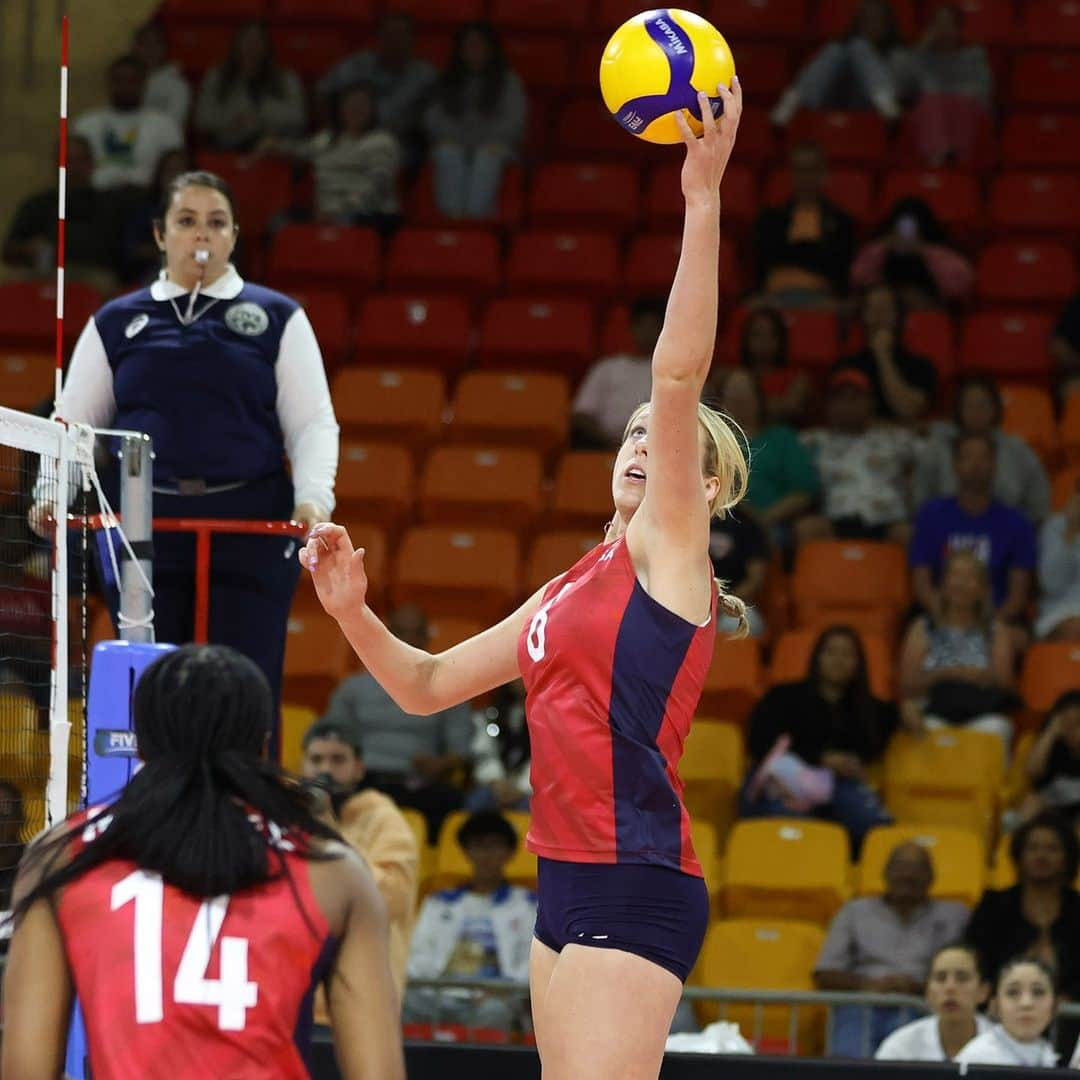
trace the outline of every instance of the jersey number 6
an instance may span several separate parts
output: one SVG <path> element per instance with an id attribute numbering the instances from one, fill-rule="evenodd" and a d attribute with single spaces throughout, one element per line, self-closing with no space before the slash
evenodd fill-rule
<path id="1" fill-rule="evenodd" d="M 548 619 L 548 613 L 552 606 L 573 586 L 571 582 L 562 587 L 558 593 L 539 608 L 532 618 L 526 640 L 527 650 L 531 659 L 535 662 L 543 661 L 546 653 L 546 630 Z"/>

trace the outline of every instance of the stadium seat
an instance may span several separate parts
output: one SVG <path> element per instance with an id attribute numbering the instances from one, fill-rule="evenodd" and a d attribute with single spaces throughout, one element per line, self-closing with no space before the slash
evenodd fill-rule
<path id="1" fill-rule="evenodd" d="M 429 882 L 429 890 L 445 888 L 471 880 L 472 868 L 457 841 L 457 833 L 470 815 L 470 811 L 458 810 L 448 815 L 442 825 L 435 850 L 435 863 L 434 876 Z M 525 848 L 524 841 L 529 825 L 529 815 L 524 811 L 505 811 L 501 814 L 514 826 L 519 842 L 514 855 L 506 867 L 505 875 L 511 883 L 535 889 L 537 876 L 537 857 Z"/>
<path id="2" fill-rule="evenodd" d="M 578 297 L 598 301 L 610 298 L 619 286 L 619 254 L 615 239 L 610 233 L 576 233 L 541 230 L 527 230 L 518 233 L 512 240 L 504 271 L 504 286 L 507 293 L 527 296 L 534 299 L 549 297 Z"/>
<path id="3" fill-rule="evenodd" d="M 330 289 L 305 289 L 292 291 L 290 295 L 302 306 L 314 330 L 326 366 L 329 372 L 349 360 L 353 347 L 352 330 L 348 304 L 344 296 L 338 291 Z"/>
<path id="4" fill-rule="evenodd" d="M 429 842 L 427 821 L 421 812 L 413 808 L 398 807 L 416 840 L 418 855 L 418 873 L 417 878 L 419 895 L 425 895 L 430 889 L 428 883 L 435 870 L 435 850 Z"/>
<path id="5" fill-rule="evenodd" d="M 904 326 L 904 344 L 909 350 L 924 355 L 932 361 L 941 379 L 948 379 L 954 372 L 956 361 L 955 327 L 948 314 L 942 311 L 929 310 L 909 313 Z"/>
<path id="6" fill-rule="evenodd" d="M 820 624 L 822 613 L 859 609 L 885 609 L 898 619 L 909 603 L 909 577 L 905 553 L 901 546 L 884 542 L 832 540 L 821 540 L 805 544 L 798 548 L 792 582 L 792 592 L 797 624 L 802 625 Z"/>
<path id="7" fill-rule="evenodd" d="M 392 604 L 420 603 L 431 619 L 449 615 L 476 619 L 489 625 L 507 616 L 519 596 L 520 556 L 517 537 L 511 531 L 490 529 L 463 529 L 444 526 L 418 526 L 408 530 L 397 550 L 390 593 Z"/>
<path id="8" fill-rule="evenodd" d="M 760 642 L 751 638 L 733 639 L 720 632 L 716 637 L 713 658 L 706 676 L 699 707 L 702 714 L 728 718 L 742 724 L 763 691 L 764 677 Z"/>
<path id="9" fill-rule="evenodd" d="M 43 781 L 48 777 L 50 760 L 49 733 L 41 727 L 38 705 L 29 695 L 6 687 L 0 694 L 0 778 L 17 781 Z"/>
<path id="10" fill-rule="evenodd" d="M 340 35 L 343 28 L 341 24 L 361 24 L 361 28 L 365 28 L 374 22 L 376 15 L 376 5 L 373 0 L 323 0 L 314 8 L 308 0 L 274 0 L 274 23 L 313 22 L 323 22 L 335 27 Z M 349 26 L 350 31 L 355 30 L 355 26 Z"/>
<path id="11" fill-rule="evenodd" d="M 587 4 L 577 5 L 568 4 L 563 0 L 491 0 L 491 21 L 502 30 L 548 31 L 561 34 L 574 34 L 586 29 L 589 13 Z"/>
<path id="12" fill-rule="evenodd" d="M 986 883 L 986 855 L 985 838 L 966 828 L 926 825 L 891 825 L 872 829 L 867 835 L 862 848 L 857 877 L 857 891 L 860 896 L 878 896 L 885 891 L 884 870 L 891 852 L 901 843 L 914 842 L 927 849 L 934 866 L 934 879 L 929 893 L 933 898 L 959 901 L 973 908 L 981 897 Z"/>
<path id="13" fill-rule="evenodd" d="M 966 41 L 991 46 L 1014 46 L 1016 41 L 1012 0 L 963 0 L 961 7 L 963 14 L 963 34 Z"/>
<path id="14" fill-rule="evenodd" d="M 340 447 L 338 472 L 335 487 L 338 515 L 345 520 L 377 524 L 394 534 L 407 522 L 413 511 L 415 495 L 415 465 L 412 453 L 406 445 L 396 443 L 343 441 Z"/>
<path id="15" fill-rule="evenodd" d="M 666 296 L 670 289 L 681 250 L 681 236 L 676 233 L 644 233 L 634 237 L 624 262 L 624 294 L 632 296 Z M 718 285 L 721 299 L 733 300 L 740 292 L 741 278 L 740 265 L 735 246 L 729 237 L 721 235 L 718 264 Z"/>
<path id="16" fill-rule="evenodd" d="M 629 166 L 615 163 L 608 164 L 556 162 L 540 166 L 534 177 L 528 199 L 528 213 L 530 224 L 536 228 L 626 231 L 636 224 L 641 212 L 641 197 L 638 173 Z"/>
<path id="17" fill-rule="evenodd" d="M 657 166 L 651 170 L 645 189 L 644 198 L 645 228 L 656 231 L 676 231 L 681 228 L 684 206 L 681 191 L 681 165 L 673 163 Z M 747 165 L 732 163 L 725 173 L 723 184 L 723 215 L 725 222 L 734 221 L 746 229 L 756 216 L 758 209 L 758 196 L 757 183 L 753 172 Z"/>
<path id="18" fill-rule="evenodd" d="M 1054 510 L 1061 510 L 1069 498 L 1080 490 L 1080 455 L 1073 450 L 1072 455 L 1074 463 L 1064 466 L 1055 473 L 1052 479 L 1052 506 Z M 1069 446 L 1075 445 L 1080 446 L 1080 441 L 1075 443 L 1071 434 Z M 1075 439 L 1080 440 L 1080 432 Z M 1064 430 L 1061 437 L 1064 439 Z M 1070 452 L 1066 449 L 1066 455 Z"/>
<path id="19" fill-rule="evenodd" d="M 701 866 L 711 905 L 718 899 L 722 886 L 722 862 L 717 832 L 710 822 L 702 820 L 692 820 L 690 828 L 692 845 L 696 856 Z"/>
<path id="20" fill-rule="evenodd" d="M 744 89 L 745 100 L 761 106 L 771 108 L 790 82 L 793 73 L 792 50 L 786 43 L 747 40 L 738 42 L 736 64 L 738 71 L 753 72 L 753 82 Z"/>
<path id="21" fill-rule="evenodd" d="M 417 369 L 391 369 L 347 368 L 337 373 L 332 382 L 332 397 L 343 437 L 405 441 L 419 452 L 440 436 L 446 391 L 444 376 L 436 371 Z"/>
<path id="22" fill-rule="evenodd" d="M 772 991 L 783 990 L 803 992 L 813 990 L 813 970 L 826 936 L 820 926 L 805 921 L 762 918 L 726 918 L 713 923 L 707 934 L 696 970 L 695 982 L 707 987 Z M 699 1021 L 703 1026 L 721 1018 L 737 1024 L 747 1038 L 768 1040 L 770 1045 L 783 1047 L 788 1054 L 812 1055 L 821 1051 L 824 1037 L 824 1010 L 803 1005 L 793 1019 L 791 1007 L 782 1005 L 721 1005 L 699 1000 L 696 1009 Z"/>
<path id="23" fill-rule="evenodd" d="M 1073 294 L 1076 284 L 1076 266 L 1071 250 L 1066 246 L 1056 243 L 1002 242 L 983 247 L 976 264 L 976 294 L 984 304 L 997 306 L 1035 307 L 1055 314 Z"/>
<path id="24" fill-rule="evenodd" d="M 742 733 L 736 725 L 726 722 L 697 718 L 684 745 L 683 755 L 678 767 L 679 776 L 684 786 L 683 799 L 692 821 L 709 825 L 715 832 L 715 843 L 723 846 L 737 815 L 737 799 L 745 770 L 745 763 Z"/>
<path id="25" fill-rule="evenodd" d="M 303 616 L 290 614 L 288 618 L 281 700 L 308 707 L 321 714 L 325 709 L 329 695 L 347 672 L 352 651 L 336 622 L 325 614 L 312 612 Z"/>
<path id="26" fill-rule="evenodd" d="M 554 158 L 582 162 L 613 161 L 639 165 L 646 164 L 654 147 L 628 134 L 610 115 L 595 89 L 588 95 L 565 102 L 559 110 L 554 124 Z"/>
<path id="27" fill-rule="evenodd" d="M 419 482 L 419 506 L 421 517 L 426 523 L 470 527 L 499 527 L 521 531 L 528 527 L 540 511 L 541 499 L 542 461 L 538 452 L 523 448 L 478 448 L 463 446 L 443 445 L 433 449 L 426 459 Z"/>
<path id="28" fill-rule="evenodd" d="M 1013 58 L 1006 100 L 1018 105 L 1074 109 L 1080 105 L 1080 73 L 1077 69 L 1075 54 L 1067 51 L 1052 51 L 1034 50 L 1020 53 Z"/>
<path id="29" fill-rule="evenodd" d="M 826 196 L 849 214 L 860 225 L 864 226 L 870 223 L 873 213 L 873 177 L 869 171 L 857 168 L 837 168 L 829 171 L 825 192 Z M 792 196 L 790 170 L 786 167 L 772 171 L 768 178 L 765 189 L 765 203 L 771 206 L 787 202 Z"/>
<path id="30" fill-rule="evenodd" d="M 2 388 L 2 402 L 5 407 L 26 411 L 31 410 L 52 399 L 55 387 L 55 357 L 47 353 L 20 352 L 0 354 L 0 384 Z"/>
<path id="31" fill-rule="evenodd" d="M 357 360 L 366 366 L 381 365 L 404 365 L 438 369 L 450 375 L 458 374 L 465 365 L 471 345 L 474 327 L 468 301 L 462 297 L 403 293 L 371 295 L 361 305 L 357 323 L 356 346 Z"/>
<path id="32" fill-rule="evenodd" d="M 595 356 L 594 306 L 581 299 L 537 300 L 520 297 L 494 299 L 485 309 L 481 322 L 476 362 L 479 367 L 524 370 L 561 371 L 575 377 L 580 376 Z"/>
<path id="33" fill-rule="evenodd" d="M 216 18 L 224 20 L 239 20 L 260 19 L 268 15 L 269 0 L 223 0 L 219 3 L 214 0 L 165 0 L 157 13 L 165 20 L 193 18 Z"/>
<path id="34" fill-rule="evenodd" d="M 1020 685 L 1020 692 L 1027 707 L 1040 715 L 1048 711 L 1055 701 L 1063 692 L 1080 687 L 1080 645 L 1069 642 L 1052 642 L 1040 641 L 1031 645 L 1024 657 Z"/>
<path id="35" fill-rule="evenodd" d="M 827 926 L 831 918 L 848 897 L 848 866 L 850 859 L 850 843 L 846 829 L 834 823 L 799 819 L 770 818 L 739 821 L 732 830 L 726 850 L 724 903 L 726 914 L 736 917 L 743 916 L 797 918 Z"/>
<path id="36" fill-rule="evenodd" d="M 0 346 L 13 349 L 52 353 L 55 347 L 56 327 L 56 283 L 43 282 L 12 282 L 0 284 Z M 95 289 L 74 281 L 66 281 L 64 291 L 64 327 L 65 345 L 70 347 L 82 332 L 90 318 L 105 300 Z"/>
<path id="37" fill-rule="evenodd" d="M 543 533 L 534 541 L 526 564 L 525 577 L 526 592 L 532 593 L 569 569 L 600 542 L 601 536 L 595 531 L 566 530 Z"/>
<path id="38" fill-rule="evenodd" d="M 782 312 L 788 331 L 789 354 L 792 365 L 823 368 L 828 367 L 836 360 L 839 351 L 839 329 L 836 316 L 833 312 L 796 309 L 787 309 Z"/>
<path id="39" fill-rule="evenodd" d="M 387 11 L 396 13 L 401 12 L 411 15 L 417 25 L 426 27 L 435 25 L 452 26 L 460 23 L 476 21 L 485 17 L 487 5 L 481 0 L 464 0 L 460 3 L 449 5 L 443 0 L 392 0 L 387 6 Z"/>
<path id="40" fill-rule="evenodd" d="M 405 228 L 398 232 L 391 244 L 387 262 L 386 285 L 388 289 L 464 295 L 474 298 L 489 295 L 497 288 L 499 281 L 499 259 L 498 240 L 493 232 L 477 230 Z"/>
<path id="41" fill-rule="evenodd" d="M 794 117 L 789 126 L 789 146 L 808 139 L 822 144 L 830 162 L 838 165 L 844 163 L 878 167 L 887 153 L 888 141 L 886 121 L 877 112 L 816 111 L 803 110 Z"/>
<path id="42" fill-rule="evenodd" d="M 982 220 L 982 201 L 977 180 L 970 173 L 932 170 L 912 170 L 888 173 L 877 202 L 876 217 L 884 221 L 899 198 L 916 197 L 925 201 L 944 225 L 954 227 L 976 227 Z"/>
<path id="43" fill-rule="evenodd" d="M 289 224 L 275 232 L 271 248 L 268 273 L 271 284 L 285 291 L 295 288 L 321 287 L 347 289 L 351 298 L 375 287 L 380 276 L 381 240 L 375 230 L 322 224 Z"/>
<path id="44" fill-rule="evenodd" d="M 849 29 L 857 16 L 860 5 L 858 0 L 832 0 L 823 6 L 818 11 L 815 29 L 818 37 L 824 39 L 842 39 L 847 36 Z M 913 0 L 892 0 L 891 7 L 895 13 L 900 30 L 904 37 L 910 39 L 917 39 L 922 25 L 917 17 Z"/>
<path id="45" fill-rule="evenodd" d="M 730 0 L 722 6 L 722 20 L 718 18 L 718 25 L 729 42 L 737 43 L 744 39 L 781 39 L 801 42 L 805 40 L 807 26 L 810 20 L 809 4 L 804 0 Z"/>
<path id="46" fill-rule="evenodd" d="M 281 708 L 280 742 L 281 764 L 288 772 L 300 774 L 303 764 L 303 738 L 307 730 L 317 721 L 319 714 L 313 709 L 305 706 L 285 704 Z"/>
<path id="47" fill-rule="evenodd" d="M 468 372 L 459 380 L 450 405 L 450 417 L 445 432 L 445 440 L 488 445 L 525 445 L 546 455 L 563 446 L 567 441 L 570 403 L 567 381 L 563 376 L 545 373 Z"/>
<path id="48" fill-rule="evenodd" d="M 1038 735 L 1037 731 L 1027 730 L 1020 734 L 1016 740 L 1001 791 L 1001 805 L 1004 810 L 1018 807 L 1031 790 L 1031 784 L 1026 772 L 1026 764 Z"/>
<path id="49" fill-rule="evenodd" d="M 808 675 L 813 648 L 821 631 L 817 629 L 802 628 L 784 631 L 774 642 L 768 676 L 769 685 L 805 679 Z M 884 700 L 892 700 L 894 693 L 894 675 L 895 657 L 888 638 L 875 634 L 859 633 L 866 656 L 870 686 L 874 695 Z"/>
<path id="50" fill-rule="evenodd" d="M 1013 112 L 1004 118 L 1001 137 L 1002 162 L 1007 166 L 1046 169 L 1057 168 L 1075 170 L 1080 169 L 1080 115 L 1054 112 L 1031 113 L 1027 112 Z"/>
<path id="51" fill-rule="evenodd" d="M 599 543 L 604 528 L 612 513 L 612 472 L 615 454 L 605 451 L 569 451 L 562 456 L 557 467 L 550 510 L 545 523 L 551 527 L 576 528 L 593 531 Z"/>
<path id="52" fill-rule="evenodd" d="M 380 525 L 362 521 L 353 522 L 345 519 L 343 523 L 347 529 L 355 548 L 365 548 L 364 564 L 368 577 L 368 603 L 379 613 L 383 613 L 389 582 L 389 572 L 390 564 L 388 535 Z M 351 655 L 347 660 L 350 667 L 355 667 L 357 662 Z"/>
<path id="53" fill-rule="evenodd" d="M 278 157 L 258 157 L 248 154 L 203 151 L 196 156 L 197 167 L 217 174 L 226 180 L 232 189 L 239 212 L 239 223 L 246 236 L 256 239 L 262 237 L 274 216 L 289 210 L 293 203 L 293 179 L 292 164 Z"/>
<path id="54" fill-rule="evenodd" d="M 1025 440 L 1040 456 L 1045 463 L 1053 459 L 1057 443 L 1057 434 L 1052 400 L 1047 390 L 1041 387 L 1023 385 L 1005 384 L 1000 387 L 1004 410 L 1002 430 Z"/>
<path id="55" fill-rule="evenodd" d="M 1072 0 L 1030 0 L 1020 6 L 1020 39 L 1024 44 L 1034 47 L 1057 48 L 1080 48 L 1080 10 Z"/>
<path id="56" fill-rule="evenodd" d="M 526 86 L 531 99 L 536 100 L 538 96 L 550 97 L 556 96 L 565 91 L 571 76 L 571 52 L 567 49 L 565 39 L 553 34 L 541 32 L 507 32 L 502 38 L 503 48 L 509 65 L 519 76 Z"/>
<path id="57" fill-rule="evenodd" d="M 967 317 L 963 323 L 958 361 L 959 369 L 986 371 L 1003 380 L 1034 382 L 1045 386 L 1051 364 L 1048 346 L 1053 324 L 1049 315 L 1017 312 L 981 312 Z"/>
<path id="58" fill-rule="evenodd" d="M 1059 439 L 1062 451 L 1066 464 L 1080 463 L 1080 394 L 1073 393 L 1066 397 L 1059 429 Z M 1076 490 L 1074 482 L 1070 490 Z"/>
<path id="59" fill-rule="evenodd" d="M 448 616 L 439 616 L 428 622 L 428 635 L 427 648 L 433 655 L 444 651 L 478 634 L 488 627 L 477 620 Z"/>
<path id="60" fill-rule="evenodd" d="M 1004 834 L 999 839 L 995 849 L 993 862 L 990 872 L 989 887 L 998 890 L 1010 888 L 1017 883 L 1017 875 L 1016 868 L 1011 856 L 1010 850 L 1012 834 Z"/>
<path id="61" fill-rule="evenodd" d="M 407 219 L 411 225 L 440 228 L 477 229 L 483 230 L 496 225 L 516 225 L 520 222 L 523 211 L 523 180 L 521 167 L 511 162 L 504 168 L 496 213 L 489 219 L 478 219 L 466 221 L 446 218 L 439 209 L 435 198 L 433 169 L 430 163 L 422 168 L 407 200 Z M 538 112 L 543 113 L 542 102 L 530 103 L 530 118 Z"/>
<path id="62" fill-rule="evenodd" d="M 990 222 L 999 235 L 1006 230 L 1012 233 L 1022 233 L 1026 236 L 1032 233 L 1052 234 L 1057 238 L 1075 234 L 1080 228 L 1080 177 L 1065 174 L 1037 172 L 1012 172 L 997 176 L 990 184 L 987 203 Z"/>

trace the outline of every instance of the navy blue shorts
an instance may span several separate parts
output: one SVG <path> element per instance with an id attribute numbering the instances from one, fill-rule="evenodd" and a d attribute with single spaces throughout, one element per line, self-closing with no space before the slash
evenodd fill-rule
<path id="1" fill-rule="evenodd" d="M 539 858 L 538 863 L 538 902 L 535 938 L 558 953 L 569 944 L 624 950 L 659 965 L 685 982 L 698 957 L 708 924 L 709 904 L 705 883 L 701 878 L 655 865 L 576 863 Z"/>

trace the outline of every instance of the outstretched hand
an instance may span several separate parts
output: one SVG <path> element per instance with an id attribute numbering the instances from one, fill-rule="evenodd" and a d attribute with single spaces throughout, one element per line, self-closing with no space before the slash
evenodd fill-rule
<path id="1" fill-rule="evenodd" d="M 718 198 L 718 191 L 733 148 L 742 111 L 743 96 L 740 83 L 735 75 L 731 89 L 721 84 L 716 89 L 723 102 L 723 111 L 718 119 L 713 116 L 709 95 L 703 91 L 697 94 L 704 132 L 701 138 L 695 136 L 682 112 L 675 112 L 675 119 L 687 148 L 681 179 L 683 195 L 688 203 L 714 201 Z"/>
<path id="2" fill-rule="evenodd" d="M 311 574 L 319 600 L 327 613 L 337 620 L 348 614 L 358 612 L 366 601 L 367 580 L 363 548 L 354 549 L 350 538 L 344 527 L 323 521 L 313 527 L 299 553 L 300 562 Z"/>

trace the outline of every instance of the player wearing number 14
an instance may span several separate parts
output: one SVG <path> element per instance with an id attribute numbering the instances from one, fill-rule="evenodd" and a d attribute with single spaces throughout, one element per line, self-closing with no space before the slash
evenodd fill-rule
<path id="1" fill-rule="evenodd" d="M 93 1080 L 207 1077 L 241 1080 L 299 1080 L 309 1075 L 306 1057 L 314 986 L 325 981 L 341 1075 L 348 1080 L 404 1080 L 397 997 L 389 966 L 386 913 L 369 870 L 313 813 L 306 793 L 262 760 L 272 717 L 271 690 L 254 662 L 223 646 L 187 646 L 167 654 L 144 672 L 135 690 L 135 730 L 144 767 L 112 803 L 69 819 L 31 848 L 19 871 L 14 896 L 15 927 L 5 979 L 4 1078 L 54 1080 L 61 1072 L 73 991 L 83 1008 Z"/>

